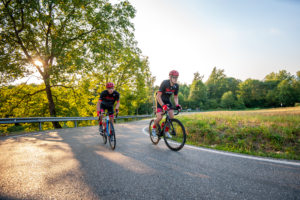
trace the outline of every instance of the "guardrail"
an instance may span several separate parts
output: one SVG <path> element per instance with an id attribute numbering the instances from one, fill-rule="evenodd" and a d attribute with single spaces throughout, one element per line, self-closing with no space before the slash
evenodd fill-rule
<path id="1" fill-rule="evenodd" d="M 31 117 L 29 118 L 0 118 L 0 124 L 6 124 L 25 123 L 39 123 L 39 130 L 43 129 L 42 128 L 42 122 L 49 122 L 68 121 L 74 121 L 75 125 L 76 128 L 77 126 L 77 121 L 98 120 L 98 117 Z M 134 116 L 119 116 L 115 119 L 119 119 L 140 118 L 148 118 L 153 116 L 151 115 L 138 115 Z"/>

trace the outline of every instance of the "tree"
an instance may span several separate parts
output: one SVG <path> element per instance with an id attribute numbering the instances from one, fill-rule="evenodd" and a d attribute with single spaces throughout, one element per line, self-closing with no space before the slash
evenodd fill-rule
<path id="1" fill-rule="evenodd" d="M 293 105 L 297 102 L 294 95 L 294 91 L 290 84 L 288 80 L 283 80 L 278 86 L 278 98 L 280 102 L 278 103 L 283 103 L 283 105 L 288 106 L 295 106 Z"/>
<path id="2" fill-rule="evenodd" d="M 224 93 L 221 99 L 221 105 L 223 108 L 227 108 L 235 106 L 235 100 L 233 95 L 231 91 Z"/>
<path id="3" fill-rule="evenodd" d="M 194 72 L 194 76 L 193 81 L 202 80 L 203 80 L 204 76 L 203 74 L 202 77 L 198 71 L 195 73 Z"/>
<path id="4" fill-rule="evenodd" d="M 201 81 L 203 80 L 195 80 L 191 85 L 190 96 L 189 94 L 189 99 L 195 101 L 199 105 L 200 101 L 201 102 L 205 103 L 207 99 L 207 89 L 206 85 Z"/>
<path id="5" fill-rule="evenodd" d="M 238 79 L 236 79 L 232 77 L 228 78 L 226 78 L 227 86 L 227 91 L 232 91 L 234 97 L 235 95 L 235 98 L 237 94 L 236 93 L 239 88 L 238 87 L 239 85 L 242 81 Z"/>
<path id="6" fill-rule="evenodd" d="M 240 97 L 239 96 L 237 102 L 236 100 L 235 108 L 238 109 L 245 109 L 246 108 L 244 102 L 244 100 Z"/>
<path id="7" fill-rule="evenodd" d="M 205 107 L 208 109 L 215 109 L 219 107 L 219 103 L 218 102 L 216 99 L 210 99 L 206 102 Z"/>
<path id="8" fill-rule="evenodd" d="M 279 73 L 277 73 L 273 72 L 266 76 L 265 79 L 266 81 L 271 80 L 277 80 L 279 81 L 286 80 L 290 81 L 293 77 L 294 76 L 290 74 L 292 73 L 285 71 L 287 70 L 280 70 Z"/>
<path id="9" fill-rule="evenodd" d="M 266 97 L 266 106 L 278 106 L 280 102 L 279 101 L 278 96 L 278 92 L 275 90 L 268 90 Z"/>
<path id="10" fill-rule="evenodd" d="M 2 67 L 0 68 L 1 76 L 0 84 L 3 86 L 18 78 L 25 77 L 31 75 L 35 72 L 38 72 L 43 80 L 45 88 L 39 91 L 46 91 L 50 116 L 56 116 L 56 111 L 51 88 L 60 86 L 71 87 L 79 76 L 84 76 L 95 69 L 103 69 L 108 73 L 110 70 L 110 66 L 118 65 L 114 58 L 117 57 L 122 58 L 119 54 L 121 51 L 136 54 L 140 51 L 136 48 L 133 33 L 133 25 L 130 21 L 135 15 L 135 9 L 126 1 L 113 5 L 104 0 L 92 0 L 88 1 L 64 0 L 59 1 L 47 0 L 42 1 L 36 0 L 29 1 L 21 0 L 3 0 L 0 4 L 0 16 L 1 20 L 0 27 L 0 51 L 1 53 L 0 60 Z M 57 122 L 52 122 L 55 129 L 60 127 Z"/>
<path id="11" fill-rule="evenodd" d="M 237 92 L 239 95 L 245 102 L 246 107 L 261 106 L 263 106 L 265 101 L 266 92 L 266 88 L 264 87 L 264 83 L 258 80 L 252 79 L 248 79 L 243 82 L 239 84 L 239 89 Z"/>
<path id="12" fill-rule="evenodd" d="M 211 99 L 215 99 L 220 100 L 223 94 L 228 91 L 227 86 L 227 84 L 226 75 L 224 74 L 224 70 L 218 69 L 215 66 L 214 68 L 206 83 L 206 85 L 208 89 L 208 98 Z"/>

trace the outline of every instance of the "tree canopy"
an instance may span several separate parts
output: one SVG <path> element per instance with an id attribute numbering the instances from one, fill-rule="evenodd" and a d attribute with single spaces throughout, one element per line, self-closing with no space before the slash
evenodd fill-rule
<path id="1" fill-rule="evenodd" d="M 56 116 L 56 111 L 51 88 L 56 87 L 73 87 L 82 77 L 89 76 L 97 76 L 102 84 L 108 81 L 116 81 L 117 87 L 122 85 L 125 81 L 131 80 L 138 88 L 144 83 L 134 83 L 134 79 L 141 78 L 141 73 L 135 73 L 131 76 L 127 75 L 137 70 L 149 73 L 146 69 L 147 61 L 140 55 L 141 51 L 137 48 L 133 33 L 134 27 L 130 20 L 135 16 L 135 10 L 127 0 L 114 5 L 105 0 L 85 0 L 81 1 L 73 0 L 63 0 L 59 1 L 51 0 L 46 0 L 42 1 L 38 0 L 29 1 L 21 0 L 3 0 L 0 4 L 0 16 L 1 20 L 0 29 L 0 48 L 1 54 L 0 58 L 1 66 L 0 71 L 1 75 L 0 84 L 4 86 L 19 78 L 31 76 L 35 72 L 39 73 L 44 82 L 44 88 L 39 91 L 46 91 L 49 107 L 49 112 L 51 116 Z"/>

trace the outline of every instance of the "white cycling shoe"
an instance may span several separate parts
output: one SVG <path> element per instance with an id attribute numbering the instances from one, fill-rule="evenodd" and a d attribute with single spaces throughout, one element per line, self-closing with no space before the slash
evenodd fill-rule
<path id="1" fill-rule="evenodd" d="M 153 137 L 156 137 L 156 132 L 155 128 L 152 128 L 152 133 Z"/>
<path id="2" fill-rule="evenodd" d="M 169 132 L 165 132 L 165 133 L 168 138 L 172 138 L 172 137 Z"/>

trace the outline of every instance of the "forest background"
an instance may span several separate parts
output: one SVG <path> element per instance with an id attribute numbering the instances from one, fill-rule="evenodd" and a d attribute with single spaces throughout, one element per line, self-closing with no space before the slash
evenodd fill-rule
<path id="1" fill-rule="evenodd" d="M 105 84 L 109 81 L 116 83 L 115 89 L 121 94 L 120 103 L 120 115 L 130 115 L 149 114 L 153 112 L 152 107 L 155 103 L 155 93 L 160 86 L 154 86 L 155 77 L 150 70 L 148 57 L 142 54 L 134 38 L 134 26 L 130 21 L 135 15 L 136 11 L 127 0 L 113 5 L 106 1 L 99 0 L 83 1 L 58 1 L 49 0 L 32 2 L 7 0 L 0 3 L 0 64 L 0 71 L 1 75 L 0 84 L 0 118 L 40 117 L 67 117 L 74 116 L 79 117 L 96 116 L 96 105 L 101 91 L 105 90 Z M 218 69 L 214 67 L 207 81 L 203 82 L 203 77 L 199 72 L 203 66 L 199 66 L 195 73 L 191 74 L 192 84 L 179 83 L 179 101 L 184 109 L 212 110 L 258 108 L 270 108 L 284 106 L 298 106 L 300 101 L 300 70 L 295 76 L 284 70 L 270 73 L 262 80 L 248 79 L 244 81 L 231 77 L 227 77 L 223 69 Z M 37 129 L 37 124 L 18 124 L 14 125 L 0 125 L 0 132 L 12 132 L 16 130 L 33 130 Z M 12 85 L 15 80 L 26 77 L 31 78 L 37 71 L 43 83 L 38 84 L 30 84 L 24 83 Z M 69 125 L 65 123 L 55 122 L 44 124 L 43 129 L 58 128 Z M 86 121 L 81 125 L 88 125 Z"/>

